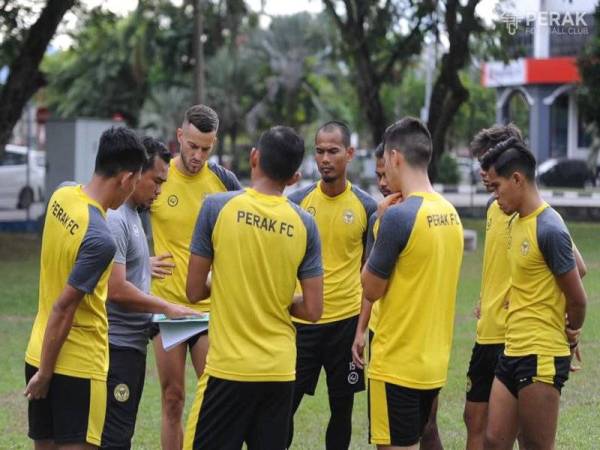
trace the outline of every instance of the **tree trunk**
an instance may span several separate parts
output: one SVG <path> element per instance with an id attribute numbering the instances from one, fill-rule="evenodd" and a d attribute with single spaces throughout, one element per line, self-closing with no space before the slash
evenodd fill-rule
<path id="1" fill-rule="evenodd" d="M 380 85 L 368 55 L 361 51 L 355 58 L 357 70 L 356 76 L 358 93 L 364 110 L 365 116 L 371 132 L 372 145 L 375 146 L 381 142 L 387 124 L 383 107 L 380 96 Z"/>
<path id="2" fill-rule="evenodd" d="M 36 91 L 46 83 L 44 76 L 38 69 L 47 47 L 64 15 L 74 4 L 76 0 L 48 0 L 38 19 L 30 28 L 22 44 L 18 54 L 9 67 L 9 76 L 0 93 L 0 158 L 3 154 L 5 145 L 9 140 L 13 129 L 21 116 L 24 107 Z"/>
<path id="3" fill-rule="evenodd" d="M 433 150 L 432 159 L 429 169 L 430 178 L 435 181 L 438 171 L 438 163 L 445 149 L 446 133 L 461 105 L 469 99 L 469 93 L 460 80 L 459 71 L 464 68 L 470 56 L 469 39 L 472 33 L 479 31 L 479 25 L 475 17 L 475 8 L 480 0 L 471 0 L 463 7 L 458 0 L 448 0 L 446 4 L 445 23 L 448 32 L 450 45 L 448 52 L 443 55 L 439 75 L 434 85 L 431 97 L 429 115 L 427 124 L 432 136 L 432 144 Z"/>

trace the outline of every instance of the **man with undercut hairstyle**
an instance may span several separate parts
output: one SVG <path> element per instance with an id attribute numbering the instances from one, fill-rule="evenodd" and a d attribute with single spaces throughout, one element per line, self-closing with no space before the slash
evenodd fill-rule
<path id="1" fill-rule="evenodd" d="M 402 192 L 403 199 L 401 203 L 379 209 L 380 223 L 375 243 L 362 272 L 362 283 L 365 297 L 368 301 L 380 303 L 379 316 L 372 345 L 372 354 L 369 366 L 369 396 L 370 442 L 382 449 L 408 448 L 417 449 L 440 389 L 445 385 L 452 340 L 456 293 L 463 251 L 463 234 L 461 221 L 454 207 L 432 188 L 427 171 L 432 152 L 430 133 L 422 122 L 414 118 L 407 117 L 390 126 L 384 134 L 385 175 L 392 192 Z"/>
<path id="2" fill-rule="evenodd" d="M 237 190 L 241 188 L 235 174 L 208 160 L 217 138 L 219 121 L 217 113 L 208 106 L 199 104 L 191 107 L 185 112 L 183 123 L 177 131 L 179 154 L 170 161 L 167 181 L 163 184 L 161 193 L 151 206 L 150 213 L 154 254 L 163 259 L 163 265 L 172 257 L 171 272 L 162 278 L 153 278 L 151 288 L 152 294 L 180 305 L 191 306 L 186 296 L 185 288 L 190 254 L 189 248 L 197 215 L 206 196 L 215 193 Z M 181 449 L 183 436 L 182 419 L 185 397 L 185 366 L 188 347 L 197 376 L 203 372 L 208 348 L 208 332 L 202 332 L 165 352 L 160 334 L 154 336 L 154 347 L 161 388 L 162 407 L 161 440 L 163 450 Z M 210 306 L 207 299 L 193 306 L 198 312 L 209 312 Z M 154 334 L 158 333 L 158 327 L 154 327 Z"/>
<path id="3" fill-rule="evenodd" d="M 121 127 L 108 129 L 101 136 L 92 180 L 84 186 L 69 182 L 61 184 L 50 198 L 45 218 L 40 262 L 39 305 L 25 356 L 26 396 L 28 400 L 29 437 L 34 440 L 35 450 L 66 448 L 77 450 L 88 450 L 100 447 L 106 411 L 109 352 L 107 313 L 105 305 L 108 281 L 115 252 L 115 243 L 106 221 L 107 210 L 118 208 L 133 192 L 140 178 L 141 170 L 147 159 L 146 151 L 139 139 L 132 130 Z"/>
<path id="4" fill-rule="evenodd" d="M 587 300 L 574 254 L 572 239 L 560 215 L 541 198 L 535 180 L 536 161 L 533 155 L 518 139 L 512 137 L 495 146 L 484 155 L 481 162 L 482 167 L 487 173 L 487 180 L 498 200 L 499 207 L 507 214 L 516 214 L 511 221 L 508 243 L 508 258 L 511 282 L 505 333 L 505 347 L 497 366 L 491 391 L 484 449 L 512 449 L 518 432 L 525 448 L 554 449 L 561 389 L 568 377 L 572 355 L 577 349 L 579 337 L 584 320 Z"/>
<path id="5" fill-rule="evenodd" d="M 315 157 L 322 180 L 291 194 L 289 198 L 314 217 L 323 243 L 324 289 L 324 310 L 320 321 L 314 324 L 296 319 L 298 353 L 296 369 L 297 373 L 293 407 L 294 414 L 305 394 L 313 396 L 322 367 L 326 371 L 329 403 L 331 414 L 326 433 L 326 449 L 348 449 L 351 437 L 354 394 L 365 389 L 364 371 L 352 361 L 352 345 L 361 307 L 362 291 L 360 283 L 360 270 L 364 260 L 369 218 L 376 210 L 376 202 L 365 192 L 352 184 L 347 178 L 347 167 L 355 154 L 350 142 L 350 131 L 345 123 L 337 121 L 330 121 L 319 127 L 315 137 Z M 293 436 L 293 423 L 290 429 L 290 444 Z"/>
<path id="6" fill-rule="evenodd" d="M 296 355 L 295 329 L 292 323 L 292 316 L 310 322 L 320 319 L 323 306 L 323 275 L 319 236 L 314 219 L 282 195 L 284 188 L 298 181 L 298 169 L 304 156 L 304 141 L 290 127 L 276 126 L 263 133 L 250 155 L 251 187 L 240 191 L 212 195 L 204 202 L 193 235 L 187 282 L 187 295 L 193 303 L 211 296 L 210 345 L 205 373 L 199 379 L 195 400 L 189 415 L 183 449 L 206 450 L 241 449 L 244 441 L 249 449 L 281 450 L 286 447 L 294 386 Z M 303 295 L 293 299 L 297 278 L 302 286 Z M 210 287 L 206 283 L 210 269 L 213 273 Z"/>

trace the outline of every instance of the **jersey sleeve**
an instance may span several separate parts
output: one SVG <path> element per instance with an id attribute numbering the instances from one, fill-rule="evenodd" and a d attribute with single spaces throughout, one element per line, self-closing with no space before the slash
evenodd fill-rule
<path id="1" fill-rule="evenodd" d="M 190 246 L 191 253 L 208 258 L 212 259 L 214 254 L 212 242 L 212 234 L 220 212 L 225 204 L 232 198 L 244 192 L 244 191 L 229 192 L 209 195 L 204 202 L 200 210 L 194 229 Z"/>
<path id="2" fill-rule="evenodd" d="M 417 213 L 422 203 L 422 197 L 411 197 L 400 204 L 392 206 L 385 212 L 380 221 L 377 238 L 368 259 L 367 266 L 369 271 L 378 276 L 384 279 L 388 279 L 394 268 L 398 258 L 406 246 L 414 227 Z"/>
<path id="3" fill-rule="evenodd" d="M 114 262 L 120 264 L 126 264 L 128 243 L 127 228 L 125 219 L 118 210 L 109 210 L 107 214 L 107 223 L 112 234 L 116 247 L 114 258 Z"/>
<path id="4" fill-rule="evenodd" d="M 299 280 L 321 276 L 323 273 L 320 236 L 314 219 L 308 214 L 300 210 L 300 214 L 307 230 L 307 245 L 306 252 L 298 269 L 297 276 Z"/>
<path id="5" fill-rule="evenodd" d="M 374 227 L 377 220 L 377 216 L 374 212 L 370 217 L 369 219 L 367 239 L 366 246 L 366 255 L 368 256 L 371 252 L 376 239 Z"/>
<path id="6" fill-rule="evenodd" d="M 563 221 L 553 209 L 547 208 L 538 216 L 537 231 L 538 244 L 545 261 L 552 273 L 556 276 L 562 275 L 572 270 L 576 265 L 573 249 L 573 245 L 571 237 Z"/>
<path id="7" fill-rule="evenodd" d="M 90 205 L 90 219 L 86 233 L 80 245 L 77 257 L 73 268 L 68 279 L 68 284 L 76 289 L 88 294 L 92 293 L 101 277 L 110 264 L 115 254 L 116 246 L 108 228 L 100 212 L 94 207 Z"/>
<path id="8" fill-rule="evenodd" d="M 217 164 L 213 164 L 211 163 L 209 167 L 217 176 L 221 181 L 228 191 L 237 191 L 243 189 L 238 179 L 235 174 L 231 171 Z"/>
<path id="9" fill-rule="evenodd" d="M 364 208 L 366 215 L 368 221 L 375 212 L 376 212 L 377 208 L 377 202 L 368 194 L 364 191 L 360 189 L 355 186 L 352 186 L 352 191 L 356 196 Z M 368 255 L 367 249 L 368 245 L 368 241 L 369 227 L 367 226 L 363 234 L 363 247 L 365 250 L 365 255 Z"/>
<path id="10" fill-rule="evenodd" d="M 313 191 L 316 187 L 316 183 L 313 183 L 313 184 L 307 187 L 300 189 L 297 190 L 288 195 L 288 199 L 293 203 L 297 205 L 300 205 L 303 200 L 307 197 L 309 193 Z"/>

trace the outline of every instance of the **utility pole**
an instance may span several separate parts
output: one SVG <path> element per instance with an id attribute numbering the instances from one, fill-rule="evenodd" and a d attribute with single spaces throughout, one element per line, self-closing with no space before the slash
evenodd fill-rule
<path id="1" fill-rule="evenodd" d="M 194 12 L 194 29 L 193 54 L 195 63 L 194 68 L 194 101 L 196 104 L 205 103 L 206 91 L 205 93 L 204 58 L 204 42 L 205 40 L 203 18 L 203 0 L 193 0 Z"/>

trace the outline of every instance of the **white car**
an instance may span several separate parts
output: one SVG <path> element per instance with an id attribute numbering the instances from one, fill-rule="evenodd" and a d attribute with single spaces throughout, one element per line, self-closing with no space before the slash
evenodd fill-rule
<path id="1" fill-rule="evenodd" d="M 29 181 L 27 178 L 27 147 L 8 144 L 6 145 L 4 154 L 0 161 L 0 206 L 7 208 L 16 208 L 23 209 L 28 208 L 33 202 L 39 202 L 44 200 L 45 173 L 45 152 L 33 150 L 29 151 Z"/>

